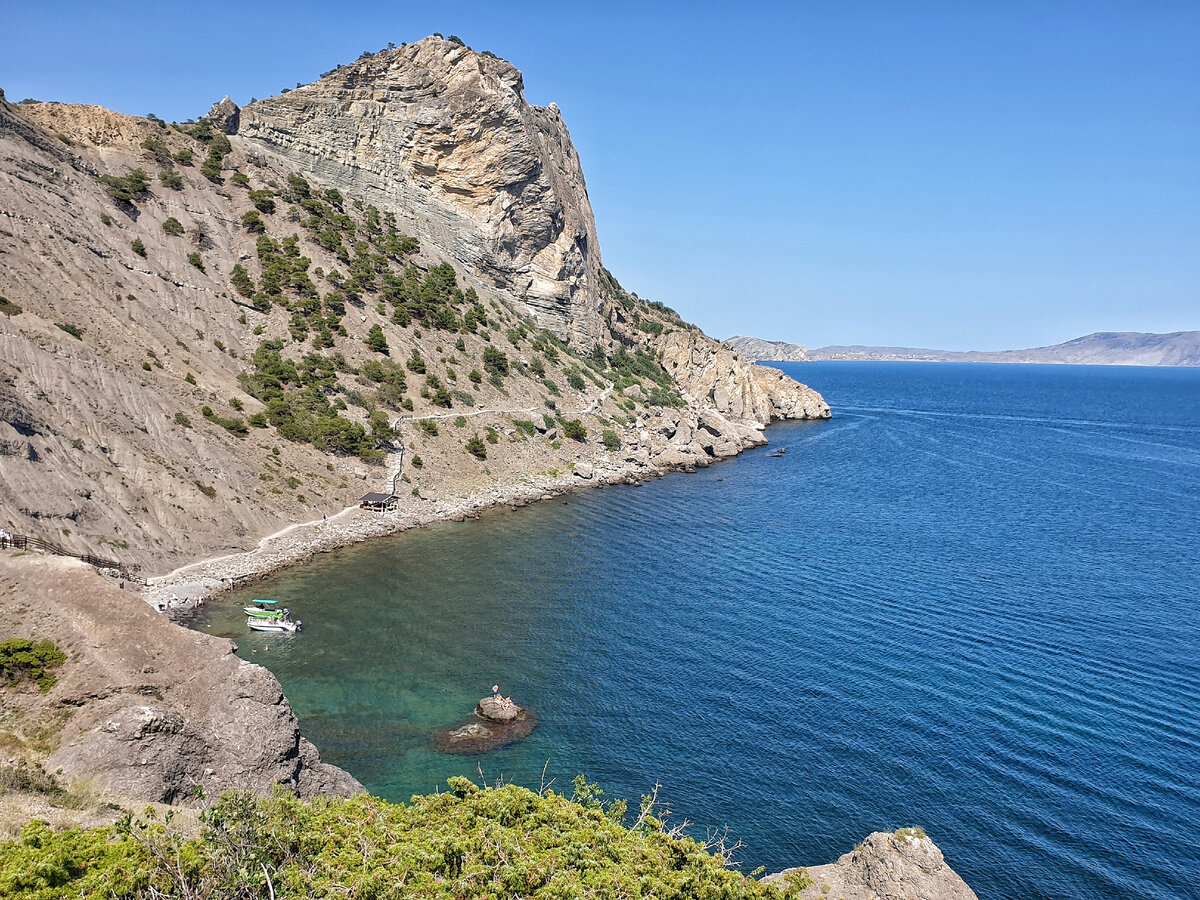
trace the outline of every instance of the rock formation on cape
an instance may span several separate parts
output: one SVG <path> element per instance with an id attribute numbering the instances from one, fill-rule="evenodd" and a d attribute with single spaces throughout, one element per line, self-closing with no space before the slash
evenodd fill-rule
<path id="1" fill-rule="evenodd" d="M 19 533 L 161 572 L 191 558 L 248 549 L 264 534 L 351 505 L 366 491 L 396 491 L 403 511 L 414 512 L 423 498 L 472 495 L 546 474 L 559 487 L 699 466 L 763 442 L 762 428 L 774 419 L 830 415 L 817 393 L 724 350 L 669 310 L 626 291 L 604 267 L 580 162 L 558 108 L 529 106 L 518 70 L 504 60 L 434 37 L 342 65 L 316 82 L 240 108 L 225 97 L 200 124 L 175 126 L 92 107 L 0 101 L 0 439 L 0 522 Z M 273 389 L 256 380 L 275 351 L 298 372 L 282 380 L 290 408 L 269 407 Z M 448 304 L 434 317 L 425 294 L 436 274 Z M 485 439 L 486 465 L 466 451 L 470 438 Z M 466 412 L 465 431 L 449 425 Z"/>

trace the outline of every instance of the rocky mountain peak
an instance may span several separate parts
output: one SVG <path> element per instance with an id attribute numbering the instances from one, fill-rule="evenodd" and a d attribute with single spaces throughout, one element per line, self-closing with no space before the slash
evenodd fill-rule
<path id="1" fill-rule="evenodd" d="M 240 109 L 227 94 L 220 102 L 214 104 L 205 118 L 218 130 L 229 135 L 236 134 L 239 128 L 240 116 Z"/>
<path id="2" fill-rule="evenodd" d="M 522 74 L 506 61 L 436 36 L 367 56 L 329 72 L 316 82 L 252 104 L 241 110 L 240 137 L 282 158 L 314 177 L 396 212 L 403 228 L 485 286 L 513 295 L 536 323 L 577 346 L 589 347 L 603 336 L 599 244 L 579 158 L 557 106 L 533 107 L 524 100 Z"/>

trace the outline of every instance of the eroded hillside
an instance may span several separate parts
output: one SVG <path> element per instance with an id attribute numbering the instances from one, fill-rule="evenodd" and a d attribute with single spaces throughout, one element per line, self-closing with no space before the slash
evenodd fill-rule
<path id="1" fill-rule="evenodd" d="M 0 103 L 0 496 L 0 521 L 13 531 L 155 568 L 222 550 L 244 549 L 289 521 L 321 518 L 370 491 L 395 492 L 409 505 L 538 477 L 558 482 L 707 462 L 761 441 L 761 427 L 774 418 L 828 416 L 820 395 L 721 348 L 668 310 L 627 293 L 602 267 L 581 171 L 558 112 L 525 105 L 517 71 L 502 61 L 434 37 L 338 68 L 317 83 L 240 110 L 226 102 L 197 124 L 175 125 L 90 107 Z"/>

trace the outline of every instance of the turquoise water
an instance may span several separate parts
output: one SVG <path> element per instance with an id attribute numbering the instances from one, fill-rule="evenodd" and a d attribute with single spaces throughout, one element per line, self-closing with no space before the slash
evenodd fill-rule
<path id="1" fill-rule="evenodd" d="M 705 827 L 730 826 L 746 869 L 831 861 L 872 830 L 920 823 L 982 898 L 1195 897 L 1200 875 L 1200 635 L 1196 599 L 1200 578 L 1200 370 L 819 362 L 784 367 L 823 392 L 836 412 L 832 422 L 773 425 L 768 447 L 693 474 L 592 491 L 462 524 L 450 523 L 330 554 L 238 595 L 277 597 L 307 623 L 295 639 L 250 635 L 230 604 L 212 610 L 209 630 L 237 638 L 241 655 L 273 669 L 323 758 L 350 770 L 374 792 L 401 801 L 456 774 L 565 788 L 577 772 L 632 801 L 658 783 L 677 815 Z M 429 733 L 462 720 L 494 682 L 541 717 L 531 739 L 475 758 L 433 752 Z"/>

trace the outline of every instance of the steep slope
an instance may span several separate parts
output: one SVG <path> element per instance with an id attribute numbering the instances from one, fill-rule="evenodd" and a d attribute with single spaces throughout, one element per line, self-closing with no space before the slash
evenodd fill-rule
<path id="1" fill-rule="evenodd" d="M 286 158 L 299 168 L 385 209 L 396 209 L 401 226 L 437 254 L 458 264 L 475 265 L 483 278 L 527 307 L 534 321 L 560 338 L 586 348 L 606 337 L 600 315 L 600 250 L 580 162 L 557 106 L 531 107 L 524 99 L 522 74 L 508 62 L 433 36 L 404 47 L 386 50 L 333 70 L 317 82 L 243 108 L 238 134 Z"/>
<path id="2" fill-rule="evenodd" d="M 239 110 L 227 99 L 198 124 L 179 125 L 56 103 L 0 104 L 0 454 L 0 522 L 9 530 L 160 571 L 188 558 L 244 549 L 289 522 L 317 519 L 352 504 L 366 491 L 395 492 L 400 512 L 416 514 L 429 499 L 502 492 L 532 479 L 564 487 L 587 471 L 606 481 L 670 467 L 701 465 L 762 441 L 761 428 L 774 418 L 829 415 L 821 397 L 789 380 L 765 377 L 665 309 L 626 292 L 602 266 L 579 162 L 556 111 L 531 108 L 521 98 L 519 73 L 507 63 L 433 37 L 338 69 L 317 84 Z"/>

